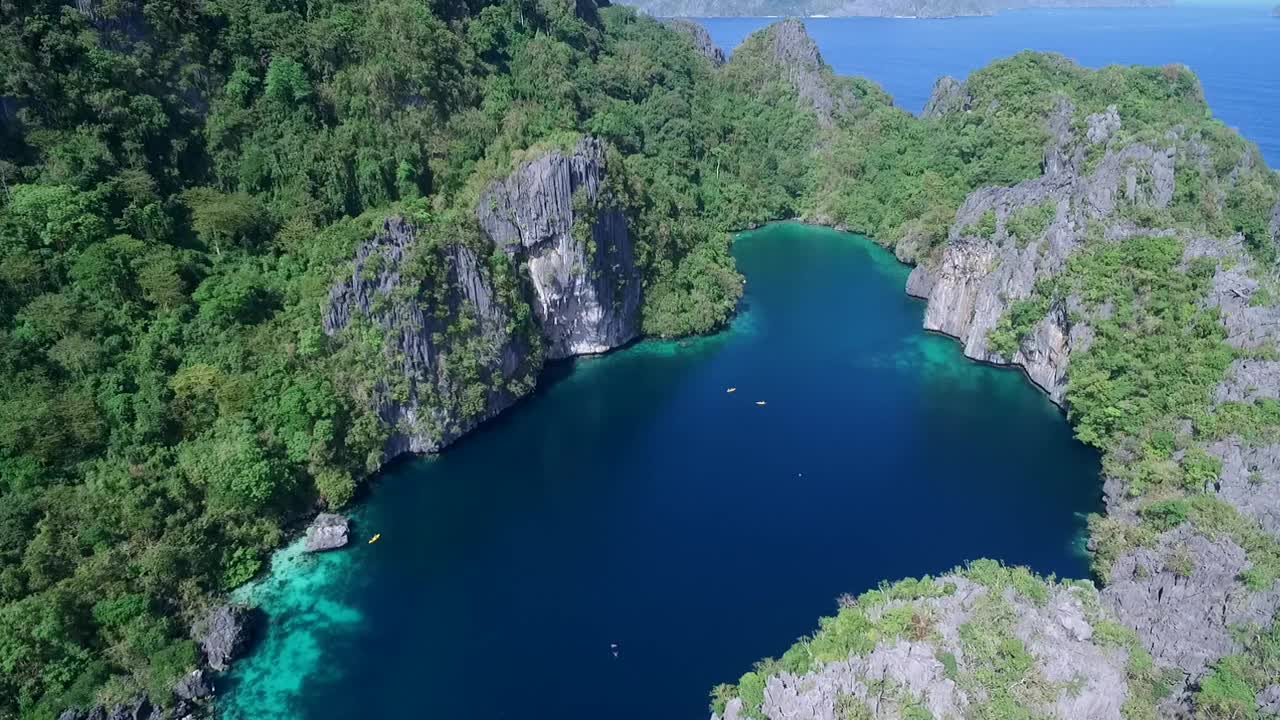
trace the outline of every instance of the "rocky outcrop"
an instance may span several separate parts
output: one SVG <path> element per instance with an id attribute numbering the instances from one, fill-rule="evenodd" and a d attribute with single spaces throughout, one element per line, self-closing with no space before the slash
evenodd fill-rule
<path id="1" fill-rule="evenodd" d="M 349 519 L 343 515 L 331 513 L 320 513 L 307 528 L 304 547 L 307 552 L 318 552 L 338 549 L 347 545 L 349 532 Z"/>
<path id="2" fill-rule="evenodd" d="M 953 77 L 949 76 L 943 76 L 936 81 L 922 114 L 922 118 L 935 119 L 953 113 L 971 110 L 972 99 L 962 83 Z"/>
<path id="3" fill-rule="evenodd" d="M 181 700 L 188 701 L 196 701 L 208 698 L 213 695 L 213 690 L 203 669 L 196 669 L 184 677 L 174 688 L 174 695 Z"/>
<path id="4" fill-rule="evenodd" d="M 492 272 L 475 249 L 459 242 L 433 243 L 420 241 L 418 230 L 401 217 L 386 219 L 381 232 L 358 248 L 350 275 L 331 289 L 329 303 L 323 319 L 325 331 L 333 336 L 358 321 L 377 329 L 384 339 L 384 373 L 372 389 L 370 400 L 390 434 L 385 452 L 388 458 L 407 452 L 435 452 L 499 412 L 529 390 L 541 364 L 540 354 L 524 335 L 512 331 L 515 315 L 510 298 L 500 297 Z M 433 268 L 434 277 L 422 277 L 423 267 Z"/>
<path id="5" fill-rule="evenodd" d="M 715 44 L 709 33 L 701 24 L 685 19 L 669 19 L 663 22 L 669 27 L 690 40 L 697 51 L 711 61 L 713 65 L 718 66 L 723 65 L 725 61 L 725 55 L 722 49 Z"/>
<path id="6" fill-rule="evenodd" d="M 1082 240 L 1088 222 L 1102 221 L 1109 236 L 1122 237 L 1136 230 L 1115 216 L 1121 206 L 1164 208 L 1171 202 L 1174 188 L 1173 149 L 1137 144 L 1112 149 L 1107 144 L 1122 122 L 1114 107 L 1086 118 L 1083 138 L 1077 137 L 1072 125 L 1075 108 L 1063 99 L 1047 123 L 1051 139 L 1046 151 L 1043 176 L 1009 187 L 983 188 L 971 194 L 958 211 L 940 263 L 915 267 L 909 282 L 909 293 L 928 296 L 925 327 L 960 339 L 966 356 L 982 361 L 1020 366 L 1055 402 L 1062 403 L 1066 388 L 1066 370 L 1071 354 L 1089 348 L 1094 335 L 1088 323 L 1088 312 L 1077 298 L 1069 297 L 1050 306 L 1046 315 L 1023 338 L 1014 355 L 1007 357 L 990 348 L 990 335 L 1015 301 L 1030 297 L 1037 281 L 1058 274 Z M 1017 213 L 1048 206 L 1054 207 L 1053 219 L 1038 238 L 1016 238 L 1010 233 L 1009 222 Z M 936 99 L 944 106 L 964 91 L 943 83 L 944 96 Z M 1102 155 L 1092 172 L 1085 172 L 1085 155 L 1090 148 Z M 984 236 L 982 219 L 993 215 L 995 219 L 994 233 Z"/>
<path id="7" fill-rule="evenodd" d="M 837 117 L 856 108 L 857 99 L 837 82 L 829 67 L 823 59 L 817 45 L 807 33 L 802 21 L 792 18 L 770 26 L 763 31 L 763 41 L 775 67 L 783 74 L 786 81 L 794 88 L 802 103 L 812 108 L 820 126 L 826 128 L 832 127 Z"/>
<path id="8" fill-rule="evenodd" d="M 1159 664 L 1180 668 L 1190 679 L 1198 678 L 1213 660 L 1240 650 L 1230 628 L 1269 623 L 1276 606 L 1277 592 L 1251 593 L 1237 578 L 1250 566 L 1244 550 L 1227 537 L 1208 538 L 1186 525 L 1162 535 L 1154 546 L 1141 548 L 1121 558 L 1112 568 L 1109 584 L 1102 593 L 1105 603 L 1125 625 L 1136 630 L 1142 642 Z"/>
<path id="9" fill-rule="evenodd" d="M 379 233 L 356 250 L 350 273 L 331 288 L 323 326 L 330 335 L 370 328 L 383 337 L 383 369 L 368 397 L 389 432 L 386 458 L 405 452 L 435 452 L 506 408 L 532 389 L 544 360 L 604 352 L 627 343 L 638 336 L 642 287 L 626 218 L 607 189 L 606 152 L 600 140 L 583 137 L 571 151 L 552 150 L 518 166 L 511 174 L 492 183 L 482 194 L 475 209 L 476 223 L 489 242 L 505 252 L 506 262 L 495 259 L 487 249 L 456 241 L 425 241 L 419 230 L 402 218 L 388 218 Z M 521 324 L 531 307 L 534 324 Z"/>
<path id="10" fill-rule="evenodd" d="M 546 342 L 546 358 L 553 359 L 604 352 L 629 342 L 639 334 L 641 281 L 625 216 L 606 190 L 606 158 L 603 144 L 595 138 L 582 138 L 571 154 L 555 150 L 521 165 L 510 176 L 492 184 L 481 197 L 476 212 L 479 224 L 492 241 L 525 266 L 533 289 L 531 302 Z"/>
<path id="11" fill-rule="evenodd" d="M 871 651 L 828 663 L 815 671 L 799 675 L 783 671 L 766 678 L 760 714 L 769 720 L 839 720 L 858 705 L 866 716 L 891 720 L 921 717 L 920 708 L 937 720 L 957 720 L 973 716 L 990 699 L 979 675 L 988 670 L 975 643 L 1000 642 L 1024 650 L 1032 660 L 1013 695 L 1033 716 L 1069 720 L 1120 720 L 1129 693 L 1125 649 L 1097 642 L 1094 631 L 1097 609 L 1096 591 L 1086 587 L 1053 586 L 1035 601 L 1009 588 L 988 587 L 956 574 L 936 581 L 953 586 L 954 592 L 928 599 L 893 601 L 865 612 L 869 622 L 908 609 L 920 629 L 914 638 L 896 634 L 881 639 Z M 729 701 L 722 720 L 741 720 L 744 716 L 741 698 Z M 1000 630 L 987 626 L 992 617 L 1000 617 Z M 1038 691 L 1018 694 L 1018 686 L 1042 688 Z M 1006 633 L 998 639 L 983 634 L 993 632 Z"/>
<path id="12" fill-rule="evenodd" d="M 251 643 L 255 611 L 242 606 L 229 604 L 214 608 L 192 628 L 192 637 L 196 638 L 203 654 L 205 665 L 215 671 L 225 671 L 233 661 L 243 655 Z"/>

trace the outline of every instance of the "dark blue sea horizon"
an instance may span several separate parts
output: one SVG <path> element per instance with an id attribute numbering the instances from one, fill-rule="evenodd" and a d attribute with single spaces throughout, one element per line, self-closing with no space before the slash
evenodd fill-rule
<path id="1" fill-rule="evenodd" d="M 995 16 L 926 20 L 903 18 L 806 18 L 806 27 L 827 60 L 838 74 L 862 76 L 881 84 L 900 107 L 916 113 L 922 110 L 937 78 L 948 74 L 961 79 L 994 61 L 1027 50 L 1058 52 L 1089 68 L 1120 64 L 1162 65 L 1181 62 L 1200 77 L 1208 103 L 1217 117 L 1257 144 L 1271 168 L 1280 168 L 1280 18 L 1271 17 L 1270 6 L 1247 6 L 1182 6 L 1158 9 L 1023 10 L 1002 13 Z M 704 18 L 696 20 L 707 28 L 716 44 L 730 53 L 752 32 L 774 22 L 779 18 Z"/>

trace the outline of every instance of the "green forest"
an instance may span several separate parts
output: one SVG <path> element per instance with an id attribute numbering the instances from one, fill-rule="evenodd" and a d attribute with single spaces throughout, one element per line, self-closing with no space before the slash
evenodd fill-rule
<path id="1" fill-rule="evenodd" d="M 381 465 L 387 432 L 367 403 L 378 345 L 325 335 L 320 318 L 333 281 L 349 270 L 352 252 L 392 214 L 411 217 L 431 246 L 482 242 L 473 211 L 481 190 L 538 149 L 567 146 L 586 133 L 608 145 L 611 196 L 624 209 L 644 281 L 643 332 L 666 337 L 713 332 L 733 314 L 742 286 L 729 251 L 731 231 L 782 218 L 805 218 L 862 231 L 917 262 L 936 262 L 963 198 L 979 186 L 1013 184 L 1041 174 L 1050 111 L 1060 96 L 1075 102 L 1077 120 L 1114 105 L 1125 119 L 1123 141 L 1147 141 L 1180 127 L 1180 153 L 1204 148 L 1205 170 L 1180 176 L 1177 201 L 1144 224 L 1243 236 L 1260 268 L 1275 260 L 1268 224 L 1280 184 L 1249 145 L 1210 116 L 1196 80 L 1185 68 L 1082 69 L 1057 57 L 1024 53 L 974 74 L 966 84 L 975 111 L 915 119 L 870 82 L 823 74 L 822 87 L 846 102 L 826 127 L 772 59 L 766 35 L 754 36 L 720 69 L 664 24 L 588 0 L 100 0 L 71 5 L 55 0 L 0 1 L 0 718 L 51 718 L 67 707 L 122 702 L 144 693 L 160 704 L 199 657 L 188 629 L 219 596 L 259 574 L 270 552 L 319 508 L 340 508 L 357 498 L 362 478 Z M 1136 238 L 1111 247 L 1099 239 L 1063 275 L 1011 310 L 991 342 L 1012 352 L 1051 303 L 1068 292 L 1123 302 L 1072 376 L 1069 411 L 1081 437 L 1152 486 L 1183 492 L 1213 469 L 1185 450 L 1202 437 L 1176 436 L 1177 421 L 1192 411 L 1200 429 L 1213 425 L 1208 396 L 1233 357 L 1212 314 L 1196 305 L 1212 268 L 1180 266 L 1181 245 L 1172 239 Z M 1022 212 L 1004 228 L 1024 244 L 1045 231 L 1053 208 Z M 1104 561 L 1135 538 L 1099 521 Z M 1260 432 L 1280 424 L 1280 413 L 1254 412 Z M 1219 517 L 1190 501 L 1169 511 Z M 1190 352 L 1169 351 L 1190 330 Z"/>

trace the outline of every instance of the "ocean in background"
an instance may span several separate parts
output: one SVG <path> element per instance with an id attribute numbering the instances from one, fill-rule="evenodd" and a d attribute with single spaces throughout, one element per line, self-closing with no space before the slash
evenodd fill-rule
<path id="1" fill-rule="evenodd" d="M 1271 168 L 1280 168 L 1280 18 L 1270 17 L 1270 7 L 1198 7 L 1159 9 L 1030 10 L 1006 12 L 995 16 L 929 20 L 885 18 L 808 18 L 804 23 L 827 60 L 839 74 L 863 76 L 881 84 L 901 107 L 917 113 L 923 109 L 936 79 L 947 74 L 961 79 L 997 59 L 1028 49 L 1061 53 L 1088 67 L 1122 64 L 1159 65 L 1182 62 L 1200 77 L 1208 102 L 1217 117 L 1258 145 Z M 737 46 L 752 32 L 774 22 L 776 18 L 698 18 L 726 53 Z"/>
<path id="2" fill-rule="evenodd" d="M 1072 578 L 1088 575 L 1082 544 L 1087 514 L 1101 510 L 1098 455 L 1075 440 L 1063 415 L 1018 372 L 969 362 L 954 340 L 921 331 L 924 303 L 902 293 L 908 269 L 865 237 L 788 223 L 742 234 L 733 250 L 748 283 L 742 312 L 723 334 L 679 342 L 646 341 L 607 356 L 551 365 L 534 395 L 436 457 L 399 462 L 376 479 L 370 499 L 357 510 L 354 546 L 336 554 L 303 556 L 297 543 L 276 558 L 268 578 L 237 593 L 270 616 L 264 642 L 219 685 L 224 720 L 340 720 L 401 717 L 464 720 L 705 720 L 711 687 L 735 679 L 761 657 L 778 654 L 836 609 L 836 596 L 873 589 L 879 581 L 944 571 L 973 558 L 992 557 Z"/>

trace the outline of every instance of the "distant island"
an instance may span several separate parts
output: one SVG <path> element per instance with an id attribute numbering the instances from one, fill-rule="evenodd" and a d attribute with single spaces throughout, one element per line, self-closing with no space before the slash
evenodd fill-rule
<path id="1" fill-rule="evenodd" d="M 967 16 L 989 16 L 1005 10 L 1045 8 L 1158 7 L 1172 7 L 1172 0 L 629 0 L 624 3 L 648 14 L 661 17 L 792 16 L 817 17 L 886 17 L 941 18 Z"/>
<path id="2" fill-rule="evenodd" d="M 1273 9 L 1271 14 L 1275 17 L 1280 17 L 1280 5 L 1276 5 Z"/>

